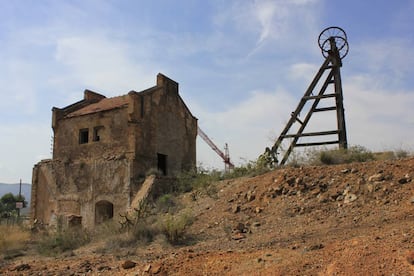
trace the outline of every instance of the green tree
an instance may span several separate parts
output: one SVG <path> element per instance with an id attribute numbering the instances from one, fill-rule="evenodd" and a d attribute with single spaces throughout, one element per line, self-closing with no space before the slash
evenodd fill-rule
<path id="1" fill-rule="evenodd" d="M 23 195 L 19 196 L 20 195 L 14 195 L 11 193 L 7 193 L 0 198 L 0 213 L 3 217 L 3 215 L 8 215 L 12 213 L 16 210 L 16 202 L 23 202 L 23 207 L 26 207 L 27 203 L 25 200 L 25 198 Z"/>

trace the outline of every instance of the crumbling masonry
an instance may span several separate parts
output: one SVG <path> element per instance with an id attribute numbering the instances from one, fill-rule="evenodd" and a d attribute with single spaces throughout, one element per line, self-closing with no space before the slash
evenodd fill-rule
<path id="1" fill-rule="evenodd" d="M 32 181 L 32 219 L 51 225 L 56 217 L 79 217 L 83 226 L 89 228 L 128 210 L 135 196 L 139 192 L 146 174 L 156 168 L 162 175 L 173 176 L 179 172 L 194 168 L 196 163 L 196 150 L 197 120 L 191 113 L 178 93 L 178 83 L 161 74 L 157 75 L 157 85 L 141 92 L 132 91 L 122 96 L 110 98 L 88 90 L 84 91 L 84 99 L 62 109 L 54 107 L 52 111 L 52 127 L 54 132 L 53 159 L 43 160 L 34 166 Z"/>

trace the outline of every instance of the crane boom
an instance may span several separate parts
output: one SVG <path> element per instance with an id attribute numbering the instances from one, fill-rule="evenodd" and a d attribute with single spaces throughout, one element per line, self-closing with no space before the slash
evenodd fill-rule
<path id="1" fill-rule="evenodd" d="M 225 164 L 227 171 L 227 168 L 231 169 L 234 168 L 234 164 L 230 161 L 230 158 L 228 152 L 227 143 L 226 146 L 226 153 L 228 154 L 223 153 L 214 143 L 200 128 L 199 126 L 198 129 L 198 135 L 215 151 L 223 160 Z"/>

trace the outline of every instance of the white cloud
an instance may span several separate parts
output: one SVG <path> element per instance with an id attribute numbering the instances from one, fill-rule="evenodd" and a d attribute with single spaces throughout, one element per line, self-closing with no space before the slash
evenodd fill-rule
<path id="1" fill-rule="evenodd" d="M 242 39 L 237 41 L 242 43 L 243 47 L 248 47 L 246 56 L 250 57 L 260 51 L 264 51 L 264 47 L 268 51 L 275 51 L 296 49 L 308 49 L 304 46 L 309 44 L 302 41 L 308 41 L 311 35 L 311 39 L 315 40 L 313 36 L 319 28 L 318 21 L 319 5 L 320 1 L 309 1 L 303 0 L 293 1 L 275 0 L 277 1 L 265 0 L 256 0 L 251 2 L 239 1 L 233 1 L 230 7 L 221 11 L 216 15 L 215 22 L 218 27 L 237 31 L 232 33 L 233 39 L 236 37 L 242 37 Z"/>
<path id="2" fill-rule="evenodd" d="M 410 80 L 414 71 L 412 64 L 414 64 L 414 55 L 407 54 L 411 46 L 409 39 L 403 38 L 391 38 L 386 40 L 377 40 L 379 39 L 364 41 L 364 44 L 358 44 L 351 48 L 352 60 L 350 61 L 354 69 L 364 72 L 370 72 L 368 74 L 377 76 L 377 79 L 371 79 L 371 85 L 390 86 L 398 86 L 403 84 Z"/>
<path id="3" fill-rule="evenodd" d="M 373 150 L 395 149 L 401 145 L 408 147 L 407 151 L 414 148 L 414 144 L 411 139 L 414 135 L 414 111 L 411 106 L 414 106 L 414 91 L 404 91 L 379 89 L 369 85 L 372 81 L 370 78 L 358 77 L 347 80 L 344 85 L 345 89 L 345 103 L 348 133 L 351 144 L 358 144 L 363 145 Z"/>
<path id="4" fill-rule="evenodd" d="M 0 164 L 3 164 L 0 168 L 0 182 L 5 183 L 17 183 L 20 178 L 26 183 L 31 182 L 32 171 L 33 165 L 40 161 L 39 157 L 46 158 L 50 158 L 50 154 L 51 144 L 51 129 L 49 123 L 42 124 L 38 123 L 34 124 L 22 124 L 11 126 L 7 126 L 3 125 L 0 129 L 0 143 L 2 147 L 2 153 L 0 157 Z"/>
<path id="5" fill-rule="evenodd" d="M 373 71 L 368 71 L 364 74 L 347 75 L 343 80 L 345 114 L 348 136 L 348 144 L 353 145 L 362 145 L 373 151 L 393 150 L 402 149 L 410 151 L 414 150 L 414 144 L 410 138 L 414 136 L 414 91 L 410 89 L 406 90 L 387 88 L 385 80 L 381 79 L 381 72 Z M 227 142 L 229 143 L 232 160 L 239 164 L 246 160 L 253 160 L 258 157 L 266 146 L 271 146 L 273 142 L 268 137 L 277 138 L 289 119 L 290 113 L 295 109 L 303 94 L 291 94 L 287 92 L 288 83 L 284 83 L 282 87 L 272 92 L 252 91 L 247 99 L 219 113 L 212 113 L 194 105 L 196 112 L 199 116 L 200 127 L 220 146 Z M 287 74 L 289 80 L 295 82 L 300 81 L 306 89 L 318 69 L 317 65 L 305 63 L 291 64 Z M 312 115 L 305 132 L 331 130 L 336 129 L 336 112 L 324 112 Z M 205 145 L 199 145 L 199 159 L 204 164 L 218 168 L 223 168 L 222 160 Z M 303 112 L 301 119 L 307 114 Z M 330 85 L 329 89 L 334 89 Z"/>
<path id="6" fill-rule="evenodd" d="M 271 93 L 260 91 L 255 91 L 251 93 L 249 98 L 239 104 L 229 107 L 225 112 L 211 113 L 196 106 L 192 106 L 195 113 L 199 115 L 199 125 L 216 144 L 218 147 L 222 147 L 226 141 L 229 145 L 232 160 L 237 164 L 243 163 L 247 160 L 254 160 L 264 151 L 265 147 L 273 144 L 275 135 L 284 125 L 289 118 L 290 111 L 295 105 L 295 97 L 280 89 L 276 89 L 276 91 Z M 200 162 L 208 166 L 222 167 L 222 160 L 216 155 L 211 153 L 212 150 L 204 145 L 201 145 L 198 151 L 198 158 Z"/>
<path id="7" fill-rule="evenodd" d="M 304 87 L 307 87 L 318 71 L 319 69 L 317 65 L 309 63 L 295 63 L 290 66 L 287 71 L 288 75 L 288 79 L 291 81 L 295 81 L 295 82 L 299 81 L 303 83 Z"/>
<path id="8" fill-rule="evenodd" d="M 16 127 L 1 126 L 0 132 L 3 156 L 0 160 L 0 176 L 15 182 L 24 166 L 24 174 L 30 175 L 32 165 L 49 153 L 50 133 L 50 107 L 71 104 L 81 98 L 83 89 L 88 88 L 109 96 L 123 94 L 132 89 L 140 91 L 154 85 L 156 73 L 162 72 L 176 79 L 186 90 L 182 92 L 191 100 L 186 102 L 206 133 L 221 147 L 228 141 L 234 162 L 255 159 L 280 133 L 319 67 L 313 58 L 321 56 L 315 40 L 321 29 L 320 24 L 323 0 L 255 0 L 256 1 L 222 1 L 217 14 L 206 13 L 206 21 L 213 17 L 214 25 L 199 30 L 195 24 L 184 31 L 168 32 L 161 27 L 164 23 L 160 17 L 141 26 L 142 18 L 135 22 L 129 13 L 123 18 L 112 18 L 121 15 L 122 9 L 98 2 L 91 2 L 82 7 L 66 4 L 55 4 L 51 10 L 55 11 L 47 24 L 37 23 L 24 28 L 15 29 L 0 53 L 4 66 L 0 67 L 1 96 L 0 107 L 6 115 L 18 111 L 35 117 L 41 112 L 48 113 L 45 127 L 36 122 L 37 129 L 25 123 L 18 123 Z M 351 52 L 344 62 L 343 73 L 344 93 L 349 142 L 377 150 L 398 145 L 410 145 L 414 127 L 412 82 L 414 55 L 409 54 L 412 42 L 409 37 L 393 38 L 389 37 L 376 39 L 368 38 L 361 42 L 350 40 Z M 222 162 L 211 149 L 199 142 L 199 160 L 214 163 L 221 169 Z M 329 118 L 324 117 L 316 127 L 330 125 Z M 128 24 L 125 29 L 117 27 Z"/>
<path id="9" fill-rule="evenodd" d="M 64 82 L 72 82 L 85 85 L 88 88 L 93 88 L 105 90 L 111 95 L 123 94 L 133 89 L 138 90 L 146 88 L 155 84 L 155 77 L 156 73 L 150 67 L 143 64 L 138 60 L 132 61 L 131 47 L 132 45 L 118 41 L 110 40 L 106 37 L 100 36 L 75 36 L 73 37 L 65 37 L 58 39 L 56 51 L 56 61 L 66 66 L 69 72 Z"/>
<path id="10" fill-rule="evenodd" d="M 1 76 L 0 79 L 1 95 L 2 99 L 0 102 L 0 109 L 9 112 L 16 112 L 17 110 L 23 114 L 33 115 L 36 111 L 36 94 L 35 87 L 36 79 L 39 75 L 35 66 L 20 59 L 6 58 L 3 61 L 3 65 L 0 71 Z"/>
<path id="11" fill-rule="evenodd" d="M 255 0 L 251 8 L 252 17 L 258 22 L 260 27 L 259 30 L 260 36 L 257 43 L 260 43 L 267 39 L 286 39 L 286 35 L 289 32 L 297 32 L 301 29 L 296 25 L 291 24 L 293 20 L 302 26 L 308 24 L 310 28 L 315 23 L 312 19 L 315 15 L 315 11 L 313 7 L 318 1 L 308 1 L 304 0 L 290 1 Z M 297 20 L 299 15 L 300 15 L 301 20 Z"/>
<path id="12" fill-rule="evenodd" d="M 278 17 L 280 21 L 284 19 L 283 18 L 287 16 L 287 12 L 286 7 L 281 6 L 277 8 L 277 3 L 273 1 L 255 1 L 254 6 L 253 13 L 261 26 L 260 36 L 257 42 L 257 45 L 261 43 L 270 36 L 276 34 L 273 30 L 275 26 L 274 25 L 274 17 Z"/>

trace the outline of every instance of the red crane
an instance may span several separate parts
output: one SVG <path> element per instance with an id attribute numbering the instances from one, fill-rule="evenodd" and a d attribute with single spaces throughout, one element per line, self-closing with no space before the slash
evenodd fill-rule
<path id="1" fill-rule="evenodd" d="M 200 128 L 199 126 L 198 128 L 198 135 L 215 151 L 223 160 L 225 164 L 225 171 L 227 172 L 234 168 L 234 165 L 230 160 L 229 152 L 227 142 L 225 145 L 225 153 L 222 152 L 213 142 Z"/>

